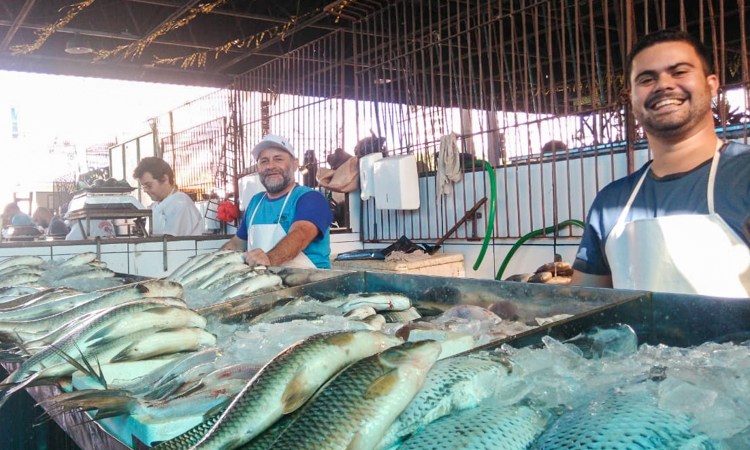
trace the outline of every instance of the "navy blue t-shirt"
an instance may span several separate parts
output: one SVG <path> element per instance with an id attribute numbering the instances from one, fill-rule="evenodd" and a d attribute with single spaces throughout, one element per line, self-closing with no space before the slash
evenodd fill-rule
<path id="1" fill-rule="evenodd" d="M 682 214 L 708 214 L 707 187 L 711 159 L 691 171 L 658 178 L 650 172 L 646 177 L 636 197 L 626 218 L 627 222 L 640 219 Z M 578 271 L 596 275 L 607 275 L 611 274 L 604 248 L 607 238 L 637 183 L 651 162 L 649 162 L 632 174 L 608 184 L 597 195 L 589 211 L 586 226 L 573 267 Z M 722 150 L 714 187 L 714 210 L 750 247 L 750 237 L 743 230 L 746 221 L 750 219 L 750 147 L 731 141 Z"/>

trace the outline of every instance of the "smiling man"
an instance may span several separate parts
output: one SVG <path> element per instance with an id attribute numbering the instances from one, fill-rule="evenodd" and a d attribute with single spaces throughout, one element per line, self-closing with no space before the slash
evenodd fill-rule
<path id="1" fill-rule="evenodd" d="M 743 234 L 743 228 L 750 220 L 750 147 L 734 142 L 724 142 L 716 134 L 711 107 L 712 98 L 717 95 L 719 81 L 712 68 L 710 54 L 700 41 L 682 32 L 664 30 L 646 36 L 635 45 L 629 57 L 626 72 L 634 116 L 646 132 L 653 159 L 634 173 L 607 185 L 597 196 L 592 205 L 574 265 L 573 284 L 731 297 L 750 297 L 750 236 Z"/>
<path id="2" fill-rule="evenodd" d="M 185 193 L 178 191 L 173 170 L 166 161 L 156 157 L 146 157 L 141 160 L 133 172 L 133 177 L 137 179 L 142 189 L 155 202 L 148 206 L 152 209 L 153 235 L 189 236 L 201 235 L 203 231 L 203 218 L 192 199 Z"/>
<path id="3" fill-rule="evenodd" d="M 236 235 L 223 245 L 222 249 L 246 250 L 245 259 L 248 265 L 267 265 L 300 268 L 330 268 L 330 229 L 332 214 L 327 201 L 321 193 L 305 186 L 298 185 L 294 178 L 298 165 L 298 160 L 290 143 L 285 137 L 267 134 L 253 149 L 252 153 L 257 165 L 257 170 L 266 192 L 258 193 L 250 200 Z"/>

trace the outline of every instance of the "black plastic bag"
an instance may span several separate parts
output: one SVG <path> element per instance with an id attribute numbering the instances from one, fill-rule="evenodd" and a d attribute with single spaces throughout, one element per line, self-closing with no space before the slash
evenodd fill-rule
<path id="1" fill-rule="evenodd" d="M 400 251 L 406 253 L 411 253 L 417 250 L 422 250 L 422 248 L 403 235 L 396 241 L 392 244 L 381 251 L 385 257 L 386 256 L 395 251 Z"/>

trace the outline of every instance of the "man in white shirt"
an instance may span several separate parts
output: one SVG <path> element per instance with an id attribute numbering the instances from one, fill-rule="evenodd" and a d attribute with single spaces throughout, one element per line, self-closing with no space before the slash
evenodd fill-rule
<path id="1" fill-rule="evenodd" d="M 174 173 L 168 163 L 158 157 L 146 157 L 141 160 L 133 173 L 133 177 L 137 179 L 144 192 L 155 202 L 149 206 L 152 210 L 153 235 L 188 236 L 200 235 L 203 231 L 203 218 L 192 199 L 184 193 L 177 190 Z"/>

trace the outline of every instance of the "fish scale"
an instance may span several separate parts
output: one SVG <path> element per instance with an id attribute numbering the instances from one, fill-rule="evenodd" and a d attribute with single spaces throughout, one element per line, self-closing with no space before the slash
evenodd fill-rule
<path id="1" fill-rule="evenodd" d="M 583 450 L 608 449 L 617 450 L 640 449 L 645 450 L 689 448 L 693 450 L 704 450 L 725 448 L 699 433 L 694 433 L 691 428 L 692 424 L 689 416 L 675 414 L 658 408 L 655 397 L 644 389 L 632 392 L 614 393 L 601 399 L 597 399 L 583 406 L 563 414 L 539 439 L 535 448 L 555 450 L 576 449 Z"/>
<path id="2" fill-rule="evenodd" d="M 405 441 L 398 449 L 403 450 L 525 450 L 544 429 L 546 420 L 529 407 L 523 406 L 503 406 L 486 402 L 475 408 L 463 410 L 435 421 Z"/>
<path id="3" fill-rule="evenodd" d="M 419 389 L 426 375 L 440 354 L 441 346 L 435 341 L 408 342 L 357 362 L 341 372 L 321 389 L 312 400 L 296 413 L 270 446 L 265 444 L 266 440 L 261 436 L 258 443 L 263 442 L 263 446 L 245 446 L 243 450 L 266 448 L 277 450 L 329 449 L 365 450 L 374 448 L 383 432 L 409 403 Z"/>
<path id="4" fill-rule="evenodd" d="M 377 448 L 382 449 L 388 448 L 400 439 L 435 420 L 450 413 L 455 409 L 465 409 L 475 407 L 484 399 L 493 394 L 499 385 L 498 381 L 507 375 L 509 369 L 498 361 L 470 356 L 461 356 L 438 361 L 430 371 L 421 389 L 409 405 L 389 428 Z"/>

